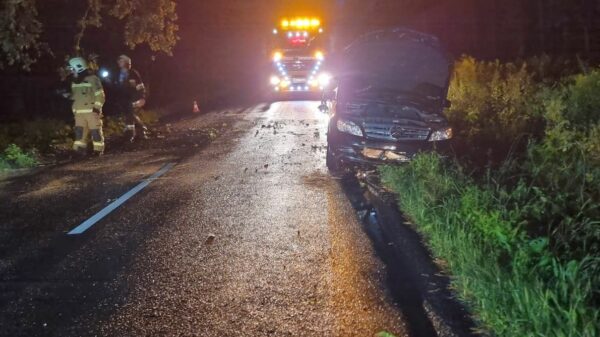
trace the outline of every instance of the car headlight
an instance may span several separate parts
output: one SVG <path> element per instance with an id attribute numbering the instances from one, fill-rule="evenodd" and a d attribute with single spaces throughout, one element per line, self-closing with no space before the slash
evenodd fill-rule
<path id="1" fill-rule="evenodd" d="M 338 121 L 337 119 L 337 128 L 340 132 L 349 134 L 360 137 L 363 137 L 363 133 L 361 129 L 358 125 L 353 122 L 346 120 L 339 119 Z"/>
<path id="2" fill-rule="evenodd" d="M 316 51 L 314 55 L 317 60 L 322 61 L 324 60 L 324 53 L 321 51 Z"/>
<path id="3" fill-rule="evenodd" d="M 273 54 L 273 60 L 274 62 L 278 62 L 282 60 L 283 58 L 283 53 L 278 51 Z"/>
<path id="4" fill-rule="evenodd" d="M 280 85 L 282 88 L 286 88 L 290 86 L 291 84 L 291 82 L 289 78 L 286 78 L 281 81 Z"/>
<path id="5" fill-rule="evenodd" d="M 434 131 L 429 138 L 429 141 L 433 142 L 436 141 L 448 140 L 453 138 L 453 132 L 452 128 L 448 127 L 443 129 Z"/>
<path id="6" fill-rule="evenodd" d="M 328 74 L 320 74 L 318 78 L 318 82 L 321 87 L 328 87 L 331 81 L 331 76 Z"/>
<path id="7" fill-rule="evenodd" d="M 280 84 L 281 82 L 281 80 L 276 76 L 272 76 L 270 79 L 270 81 L 271 85 L 276 86 Z"/>

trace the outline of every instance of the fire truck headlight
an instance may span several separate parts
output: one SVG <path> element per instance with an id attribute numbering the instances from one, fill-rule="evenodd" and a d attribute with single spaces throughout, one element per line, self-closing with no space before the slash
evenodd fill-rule
<path id="1" fill-rule="evenodd" d="M 324 73 L 322 74 L 320 74 L 318 78 L 318 82 L 321 87 L 328 87 L 331 82 L 331 75 Z"/>
<path id="2" fill-rule="evenodd" d="M 321 51 L 316 51 L 315 54 L 315 58 L 320 61 L 324 60 L 324 53 Z"/>
<path id="3" fill-rule="evenodd" d="M 270 81 L 271 85 L 276 86 L 280 84 L 281 82 L 280 78 L 276 76 L 272 76 L 270 79 Z"/>

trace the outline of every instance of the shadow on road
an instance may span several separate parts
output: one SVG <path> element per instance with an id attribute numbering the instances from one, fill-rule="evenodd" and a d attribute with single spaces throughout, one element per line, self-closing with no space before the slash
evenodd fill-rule
<path id="1" fill-rule="evenodd" d="M 449 289 L 450 281 L 435 264 L 428 250 L 424 245 L 421 238 L 408 224 L 396 206 L 395 197 L 380 189 L 377 182 L 360 182 L 353 177 L 346 177 L 341 180 L 341 185 L 362 223 L 365 231 L 371 239 L 377 253 L 387 267 L 389 288 L 394 301 L 407 319 L 409 335 L 417 337 L 454 336 L 475 336 L 474 329 L 475 325 L 466 309 L 455 297 Z"/>

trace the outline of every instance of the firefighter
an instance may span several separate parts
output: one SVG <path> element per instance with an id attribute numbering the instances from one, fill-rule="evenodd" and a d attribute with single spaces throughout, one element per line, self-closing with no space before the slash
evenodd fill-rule
<path id="1" fill-rule="evenodd" d="M 131 136 L 130 141 L 135 141 L 140 137 L 144 139 L 148 139 L 148 129 L 138 115 L 139 110 L 144 107 L 146 100 L 146 89 L 139 73 L 134 69 L 132 69 L 132 62 L 131 58 L 125 55 L 121 55 L 117 61 L 120 70 L 116 85 L 119 107 L 125 116 L 126 130 Z M 141 129 L 137 131 L 136 127 Z"/>
<path id="2" fill-rule="evenodd" d="M 71 91 L 68 97 L 73 101 L 72 105 L 75 121 L 75 139 L 73 149 L 79 152 L 86 152 L 88 144 L 88 136 L 91 136 L 94 153 L 97 155 L 102 155 L 105 149 L 104 138 L 102 127 L 102 109 L 105 102 L 105 94 L 100 79 L 89 71 L 87 62 L 83 58 L 77 57 L 69 60 L 69 69 L 73 75 L 73 79 L 71 85 Z"/>

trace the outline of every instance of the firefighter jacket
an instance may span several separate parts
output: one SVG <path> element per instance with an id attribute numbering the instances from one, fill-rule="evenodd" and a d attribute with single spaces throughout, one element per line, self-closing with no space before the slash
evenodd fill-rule
<path id="1" fill-rule="evenodd" d="M 100 79 L 94 75 L 86 75 L 83 79 L 78 81 L 76 80 L 71 83 L 71 93 L 70 98 L 73 102 L 72 109 L 75 114 L 82 113 L 90 113 L 94 111 L 94 109 L 101 111 L 105 101 L 105 94 Z"/>
<path id="2" fill-rule="evenodd" d="M 146 99 L 146 89 L 139 73 L 136 70 L 132 69 L 127 71 L 121 71 L 116 86 L 116 95 L 122 109 L 129 110 L 133 109 L 132 105 L 133 103 L 142 99 Z"/>

